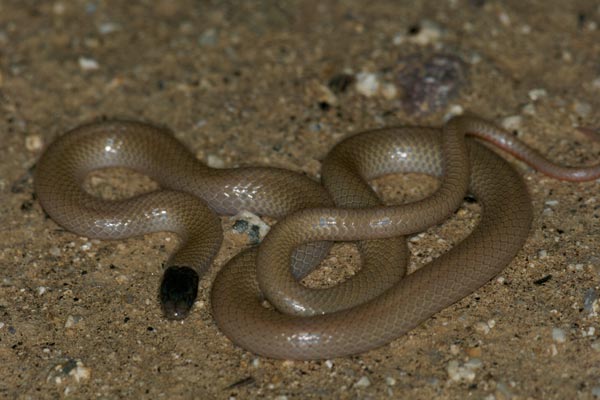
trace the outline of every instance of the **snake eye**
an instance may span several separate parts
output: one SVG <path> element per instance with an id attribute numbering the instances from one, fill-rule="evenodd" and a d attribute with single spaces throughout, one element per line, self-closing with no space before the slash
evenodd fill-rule
<path id="1" fill-rule="evenodd" d="M 197 297 L 199 277 L 194 269 L 187 267 L 171 266 L 165 270 L 160 289 L 160 299 L 165 317 L 169 319 L 178 320 L 186 318 L 190 311 Z"/>

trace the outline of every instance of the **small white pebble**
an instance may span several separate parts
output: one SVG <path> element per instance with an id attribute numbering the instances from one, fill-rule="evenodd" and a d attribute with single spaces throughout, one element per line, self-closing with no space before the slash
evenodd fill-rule
<path id="1" fill-rule="evenodd" d="M 488 327 L 489 325 L 490 329 L 493 329 L 495 327 L 496 323 L 497 322 L 493 319 L 491 319 L 487 321 Z"/>
<path id="2" fill-rule="evenodd" d="M 378 78 L 375 74 L 366 72 L 361 72 L 356 75 L 356 88 L 359 93 L 367 97 L 371 97 L 375 95 L 378 91 L 380 86 Z"/>
<path id="3" fill-rule="evenodd" d="M 44 294 L 47 290 L 47 288 L 43 286 L 39 286 L 37 289 L 37 294 L 40 296 Z"/>
<path id="4" fill-rule="evenodd" d="M 550 347 L 551 356 L 553 357 L 557 355 L 558 355 L 558 349 L 556 345 L 557 344 L 552 344 Z"/>
<path id="5" fill-rule="evenodd" d="M 482 361 L 478 358 L 473 358 L 469 360 L 464 364 L 464 367 L 472 370 L 481 368 L 483 365 Z"/>
<path id="6" fill-rule="evenodd" d="M 490 331 L 490 328 L 486 322 L 478 322 L 474 324 L 474 328 L 477 332 L 482 333 L 487 335 Z"/>
<path id="7" fill-rule="evenodd" d="M 96 70 L 100 68 L 99 63 L 95 60 L 91 58 L 81 57 L 78 60 L 80 68 L 84 70 Z"/>
<path id="8" fill-rule="evenodd" d="M 332 369 L 334 364 L 333 363 L 331 360 L 327 360 L 326 359 L 325 364 L 328 369 Z"/>
<path id="9" fill-rule="evenodd" d="M 454 344 L 450 345 L 450 353 L 453 355 L 458 355 L 460 352 L 460 347 L 457 345 Z"/>
<path id="10" fill-rule="evenodd" d="M 547 257 L 547 251 L 543 249 L 538 251 L 538 258 L 543 259 Z"/>
<path id="11" fill-rule="evenodd" d="M 555 206 L 559 204 L 559 201 L 557 200 L 548 200 L 543 204 L 550 206 Z"/>
<path id="12" fill-rule="evenodd" d="M 53 256 L 58 256 L 62 253 L 61 252 L 60 248 L 53 246 L 54 247 L 50 248 L 49 253 Z"/>
<path id="13" fill-rule="evenodd" d="M 503 25 L 508 26 L 512 23 L 511 22 L 509 15 L 505 12 L 501 12 L 498 16 L 500 21 Z"/>
<path id="14" fill-rule="evenodd" d="M 252 365 L 252 367 L 257 368 L 260 366 L 260 359 L 258 358 L 254 358 L 251 363 Z"/>
<path id="15" fill-rule="evenodd" d="M 447 372 L 449 377 L 452 381 L 460 382 L 461 381 L 472 382 L 474 379 L 476 374 L 473 370 L 460 365 L 458 361 L 452 359 L 448 364 L 447 368 Z"/>
<path id="16" fill-rule="evenodd" d="M 112 22 L 106 22 L 99 25 L 98 29 L 99 33 L 103 35 L 104 35 L 117 31 L 119 31 L 121 28 L 119 24 Z"/>
<path id="17" fill-rule="evenodd" d="M 439 41 L 443 33 L 443 31 L 440 26 L 436 23 L 430 20 L 422 20 L 419 24 L 420 28 L 417 34 L 413 36 L 411 36 L 409 40 L 413 43 L 420 45 L 426 45 L 435 42 Z"/>
<path id="18" fill-rule="evenodd" d="M 76 382 L 80 382 L 81 380 L 85 380 L 90 378 L 91 374 L 91 369 L 87 367 L 85 367 L 83 363 L 81 361 L 77 361 L 77 367 L 70 371 L 69 375 L 75 378 Z"/>
<path id="19" fill-rule="evenodd" d="M 501 122 L 501 126 L 507 130 L 512 131 L 519 130 L 522 126 L 523 117 L 519 115 L 515 115 L 513 116 L 509 116 L 504 118 Z"/>
<path id="20" fill-rule="evenodd" d="M 80 246 L 80 248 L 81 250 L 86 251 L 90 250 L 92 246 L 92 244 L 91 242 L 87 242 Z"/>
<path id="21" fill-rule="evenodd" d="M 500 284 L 504 284 L 506 280 L 506 278 L 502 276 L 499 276 L 496 280 L 496 282 Z"/>
<path id="22" fill-rule="evenodd" d="M 2 329 L 5 325 L 5 323 L 4 322 L 0 322 L 0 329 Z"/>
<path id="23" fill-rule="evenodd" d="M 380 91 L 383 97 L 388 100 L 392 100 L 397 97 L 398 92 L 396 87 L 394 84 L 390 83 L 385 83 L 381 85 Z"/>
<path id="24" fill-rule="evenodd" d="M 213 154 L 209 154 L 206 159 L 206 163 L 209 167 L 214 168 L 223 168 L 225 167 L 225 163 L 223 159 L 218 156 Z"/>
<path id="25" fill-rule="evenodd" d="M 539 99 L 547 96 L 547 91 L 544 89 L 540 88 L 536 88 L 529 91 L 528 94 L 529 98 L 533 101 L 539 100 Z"/>
<path id="26" fill-rule="evenodd" d="M 40 135 L 37 135 L 33 134 L 35 135 L 30 135 L 26 136 L 25 141 L 25 145 L 27 149 L 27 150 L 32 152 L 41 150 L 43 146 L 43 141 Z"/>
<path id="27" fill-rule="evenodd" d="M 600 352 L 600 340 L 596 340 L 596 341 L 592 343 L 591 348 L 596 351 L 599 352 Z"/>
<path id="28" fill-rule="evenodd" d="M 394 386 L 396 383 L 396 379 L 395 379 L 392 377 L 387 377 L 386 376 L 385 381 L 388 386 Z"/>
<path id="29" fill-rule="evenodd" d="M 552 337 L 555 342 L 560 343 L 565 343 L 566 341 L 566 335 L 565 331 L 559 328 L 553 328 L 552 331 Z"/>
<path id="30" fill-rule="evenodd" d="M 363 375 L 354 385 L 354 387 L 359 388 L 364 388 L 369 387 L 371 383 L 368 377 L 364 376 Z"/>

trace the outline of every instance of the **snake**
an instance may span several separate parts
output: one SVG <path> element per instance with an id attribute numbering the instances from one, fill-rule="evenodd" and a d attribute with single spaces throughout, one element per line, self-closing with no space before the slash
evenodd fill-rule
<path id="1" fill-rule="evenodd" d="M 441 128 L 414 126 L 389 127 L 357 133 L 337 144 L 322 162 L 322 184 L 301 173 L 272 167 L 211 168 L 199 161 L 167 128 L 145 122 L 114 119 L 96 121 L 75 127 L 50 143 L 36 164 L 33 187 L 43 209 L 53 220 L 67 230 L 86 237 L 113 240 L 162 231 L 174 232 L 179 238 L 178 246 L 166 261 L 158 295 L 165 317 L 175 320 L 186 319 L 197 297 L 198 283 L 209 268 L 222 243 L 223 232 L 218 215 L 234 215 L 242 210 L 279 219 L 260 245 L 241 252 L 220 269 L 213 283 L 210 297 L 212 316 L 222 332 L 238 346 L 265 357 L 302 360 L 325 359 L 357 354 L 385 345 L 486 284 L 509 264 L 527 240 L 533 215 L 530 197 L 518 171 L 482 142 L 501 148 L 546 175 L 560 180 L 587 181 L 600 178 L 600 164 L 587 167 L 566 167 L 555 164 L 492 122 L 471 115 L 454 117 Z M 482 207 L 480 222 L 470 235 L 447 252 L 415 272 L 406 275 L 408 254 L 404 237 L 441 223 L 456 210 L 469 192 Z M 298 282 L 317 267 L 335 241 L 358 241 L 363 263 L 358 273 L 333 289 L 311 289 Z M 84 187 L 85 178 L 94 170 L 123 166 L 146 175 L 158 183 L 159 189 L 126 199 L 110 200 L 91 195 Z M 368 182 L 380 176 L 413 171 L 439 177 L 440 185 L 433 194 L 417 202 L 391 206 L 382 204 Z"/>

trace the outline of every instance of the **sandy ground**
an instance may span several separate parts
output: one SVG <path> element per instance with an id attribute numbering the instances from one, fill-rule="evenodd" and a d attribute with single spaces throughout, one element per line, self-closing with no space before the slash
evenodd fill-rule
<path id="1" fill-rule="evenodd" d="M 163 320 L 156 297 L 161 267 L 176 239 L 163 233 L 116 243 L 84 239 L 61 229 L 43 213 L 33 194 L 31 170 L 45 145 L 72 126 L 104 116 L 122 116 L 166 125 L 203 160 L 215 166 L 277 165 L 317 176 L 321 160 L 332 145 L 353 132 L 386 125 L 409 124 L 440 125 L 448 114 L 467 110 L 507 125 L 524 140 L 563 164 L 592 164 L 600 158 L 600 144 L 591 144 L 574 127 L 600 128 L 600 8 L 596 1 L 497 1 L 473 0 L 421 1 L 287 1 L 283 2 L 151 1 L 128 2 L 83 0 L 46 2 L 10 0 L 0 2 L 0 262 L 0 398 L 252 398 L 285 399 L 332 398 L 589 399 L 600 396 L 600 320 L 597 314 L 600 276 L 600 182 L 566 183 L 547 178 L 515 162 L 527 183 L 534 204 L 535 218 L 528 242 L 499 278 L 390 344 L 362 355 L 319 362 L 275 361 L 258 357 L 233 345 L 213 324 L 208 299 L 210 283 L 219 267 L 241 248 L 228 220 L 223 221 L 228 237 L 210 275 L 202 283 L 202 293 L 192 316 L 181 324 Z M 477 218 L 477 206 L 467 203 L 451 221 L 412 240 L 415 264 L 423 263 L 465 236 Z M 109 196 L 136 193 L 153 185 L 145 178 L 122 172 L 97 174 L 89 183 L 92 192 Z M 358 258 L 351 245 L 338 246 L 327 265 L 351 268 Z M 394 184 L 410 188 L 405 178 L 379 181 L 382 191 L 401 199 Z M 315 275 L 316 284 L 336 276 Z"/>

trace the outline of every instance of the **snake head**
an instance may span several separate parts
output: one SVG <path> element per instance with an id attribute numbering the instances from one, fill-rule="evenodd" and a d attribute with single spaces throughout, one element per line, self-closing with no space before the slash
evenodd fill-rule
<path id="1" fill-rule="evenodd" d="M 195 270 L 188 267 L 170 266 L 165 270 L 160 289 L 160 299 L 165 317 L 174 320 L 181 320 L 187 317 L 197 297 L 199 277 Z"/>

